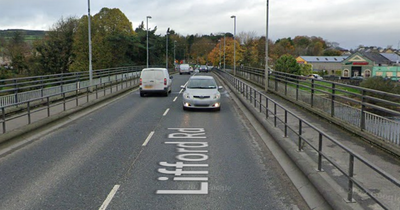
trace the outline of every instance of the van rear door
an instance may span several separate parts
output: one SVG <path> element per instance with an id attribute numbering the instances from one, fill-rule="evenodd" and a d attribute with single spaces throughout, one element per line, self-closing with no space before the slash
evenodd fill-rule
<path id="1" fill-rule="evenodd" d="M 142 72 L 142 89 L 145 90 L 163 90 L 164 88 L 164 74 L 162 70 L 148 70 Z"/>

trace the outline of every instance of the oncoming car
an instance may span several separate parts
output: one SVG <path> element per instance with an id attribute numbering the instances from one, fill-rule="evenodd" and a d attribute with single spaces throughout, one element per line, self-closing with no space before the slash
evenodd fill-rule
<path id="1" fill-rule="evenodd" d="M 192 109 L 214 109 L 219 111 L 221 107 L 220 101 L 221 95 L 219 91 L 223 86 L 217 86 L 216 82 L 212 76 L 192 76 L 189 80 L 186 86 L 180 86 L 184 89 L 183 96 L 183 110 Z"/>

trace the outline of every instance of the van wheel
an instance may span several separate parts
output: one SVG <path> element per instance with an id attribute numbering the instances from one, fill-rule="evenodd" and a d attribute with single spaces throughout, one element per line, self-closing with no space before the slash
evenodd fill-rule
<path id="1" fill-rule="evenodd" d="M 145 94 L 141 92 L 140 93 L 140 97 L 144 97 Z"/>
<path id="2" fill-rule="evenodd" d="M 169 92 L 168 89 L 164 94 L 165 97 L 167 97 Z"/>

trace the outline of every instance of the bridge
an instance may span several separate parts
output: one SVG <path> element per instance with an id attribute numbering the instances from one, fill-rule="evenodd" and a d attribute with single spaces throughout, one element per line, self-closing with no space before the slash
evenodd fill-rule
<path id="1" fill-rule="evenodd" d="M 339 84 L 331 83 L 331 90 L 316 88 L 322 84 L 309 79 L 310 91 L 299 91 L 304 79 L 274 72 L 270 76 L 268 94 L 264 90 L 263 72 L 249 68 L 238 69 L 236 76 L 231 70 L 215 70 L 211 73 L 223 87 L 221 112 L 197 111 L 182 111 L 180 86 L 185 84 L 190 76 L 174 74 L 173 90 L 169 97 L 154 96 L 141 98 L 137 92 L 139 73 L 143 67 L 128 67 L 95 71 L 95 81 L 89 85 L 87 73 L 52 75 L 3 81 L 1 101 L 2 119 L 0 174 L 0 209 L 250 209 L 400 209 L 399 154 L 399 131 L 397 122 L 368 112 L 372 97 L 361 90 L 361 100 L 349 99 L 361 104 L 359 111 L 350 111 L 352 107 L 339 105 L 339 99 L 345 97 L 340 91 Z M 397 110 L 375 107 L 395 114 Z"/>

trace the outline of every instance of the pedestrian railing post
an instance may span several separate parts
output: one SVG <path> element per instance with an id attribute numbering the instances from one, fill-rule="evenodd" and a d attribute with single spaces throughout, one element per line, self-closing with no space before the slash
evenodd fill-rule
<path id="1" fill-rule="evenodd" d="M 5 109 L 6 108 L 2 107 L 2 121 L 3 133 L 6 133 L 6 118 Z"/>
<path id="2" fill-rule="evenodd" d="M 303 124 L 301 119 L 299 119 L 299 127 L 298 142 L 298 151 L 301 151 L 302 149 L 302 124 Z"/>
<path id="3" fill-rule="evenodd" d="M 284 125 L 285 123 L 284 128 L 284 137 L 288 137 L 288 131 L 287 133 L 288 129 L 288 112 L 289 111 L 285 110 L 284 119 Z"/>
<path id="4" fill-rule="evenodd" d="M 349 162 L 348 177 L 349 177 L 348 184 L 348 196 L 347 198 L 348 202 L 353 202 L 353 183 L 352 179 L 354 175 L 354 155 L 352 154 L 350 154 Z"/>
<path id="5" fill-rule="evenodd" d="M 322 146 L 323 140 L 322 142 L 323 137 L 321 133 L 319 133 L 319 137 L 318 152 L 318 171 L 322 171 Z"/>

